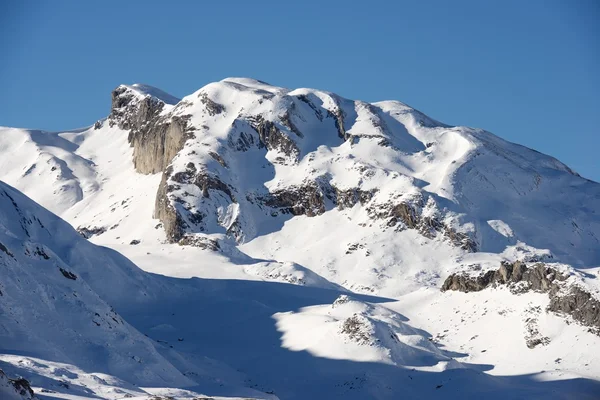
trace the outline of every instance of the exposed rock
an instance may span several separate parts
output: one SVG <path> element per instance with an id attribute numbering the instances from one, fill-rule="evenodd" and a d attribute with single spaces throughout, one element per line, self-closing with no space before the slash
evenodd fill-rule
<path id="1" fill-rule="evenodd" d="M 224 160 L 218 153 L 214 152 L 209 152 L 209 155 L 214 159 L 222 166 L 225 168 L 228 168 L 227 164 Z"/>
<path id="2" fill-rule="evenodd" d="M 293 132 L 300 138 L 304 137 L 303 133 L 298 129 L 292 121 L 289 112 L 285 112 L 280 118 L 280 120 L 284 126 L 285 126 Z"/>
<path id="3" fill-rule="evenodd" d="M 540 345 L 546 345 L 550 343 L 550 338 L 543 335 L 541 333 L 539 330 L 539 322 L 538 317 L 541 312 L 541 308 L 538 306 L 533 307 L 529 307 L 526 312 L 529 316 L 525 320 L 525 341 L 528 348 L 532 349 Z"/>
<path id="4" fill-rule="evenodd" d="M 338 209 L 352 208 L 355 205 L 359 203 L 363 205 L 370 201 L 374 195 L 378 191 L 374 189 L 366 191 L 356 188 L 347 189 L 343 190 L 336 188 L 338 187 L 332 186 L 336 197 L 331 199 L 336 205 Z"/>
<path id="5" fill-rule="evenodd" d="M 157 194 L 155 202 L 154 217 L 155 218 L 160 220 L 164 228 L 168 241 L 173 243 L 179 241 L 183 236 L 185 224 L 180 214 L 176 210 L 169 200 L 168 195 L 168 189 L 167 180 L 172 171 L 169 167 L 162 175 L 162 178 L 158 188 Z"/>
<path id="6" fill-rule="evenodd" d="M 204 169 L 197 171 L 194 163 L 188 163 L 186 170 L 178 172 L 174 174 L 171 167 L 167 168 L 162 177 L 157 194 L 155 205 L 154 217 L 160 220 L 164 227 L 169 242 L 173 243 L 180 242 L 189 226 L 182 214 L 185 213 L 189 222 L 198 226 L 198 231 L 203 231 L 202 221 L 205 219 L 206 215 L 199 211 L 192 211 L 183 198 L 174 198 L 175 202 L 182 204 L 175 207 L 170 200 L 170 193 L 179 188 L 179 184 L 192 184 L 200 188 L 203 198 L 209 199 L 211 191 L 215 191 L 223 193 L 228 198 L 231 203 L 236 203 L 236 198 L 233 192 L 233 189 L 223 182 L 216 176 Z"/>
<path id="7" fill-rule="evenodd" d="M 0 387 L 5 387 L 8 389 L 13 390 L 15 395 L 24 400 L 30 400 L 37 399 L 32 388 L 31 387 L 30 382 L 23 378 L 12 379 L 7 376 L 4 371 L 0 369 Z"/>
<path id="8" fill-rule="evenodd" d="M 236 202 L 235 198 L 229 186 L 224 183 L 217 177 L 204 172 L 198 174 L 195 178 L 194 184 L 199 187 L 202 191 L 203 197 L 208 198 L 209 196 L 209 190 L 216 190 L 225 193 L 229 197 L 232 202 Z"/>
<path id="9" fill-rule="evenodd" d="M 547 310 L 559 313 L 570 315 L 577 321 L 581 322 L 582 324 L 591 328 L 593 332 L 600 335 L 600 301 L 581 288 L 576 286 L 572 286 L 568 290 L 558 292 L 550 298 L 550 303 Z"/>
<path id="10" fill-rule="evenodd" d="M 564 281 L 569 277 L 542 263 L 538 263 L 531 267 L 527 267 L 523 262 L 517 261 L 513 263 L 503 262 L 498 270 L 494 271 L 490 271 L 474 276 L 466 274 L 453 274 L 448 277 L 442 286 L 442 291 L 451 290 L 456 290 L 466 292 L 479 291 L 493 285 L 504 284 L 509 285 L 511 290 L 515 293 L 531 290 L 544 293 L 549 292 L 556 293 L 560 288 L 555 283 Z"/>
<path id="11" fill-rule="evenodd" d="M 205 105 L 205 109 L 206 109 L 210 116 L 214 116 L 223 112 L 225 109 L 222 105 L 217 103 L 210 99 L 206 93 L 202 92 L 197 96 L 204 105 Z"/>
<path id="12" fill-rule="evenodd" d="M 347 295 L 340 295 L 332 304 L 332 308 L 336 308 L 336 307 L 346 303 L 350 302 L 351 298 Z"/>
<path id="13" fill-rule="evenodd" d="M 353 316 L 346 319 L 344 321 L 340 332 L 346 335 L 353 341 L 361 345 L 373 345 L 372 334 L 372 325 L 368 319 L 362 315 L 354 314 Z"/>
<path id="14" fill-rule="evenodd" d="M 87 239 L 91 238 L 91 237 L 96 235 L 100 235 L 107 231 L 105 227 L 99 227 L 95 226 L 93 227 L 79 227 L 77 228 L 77 232 Z"/>
<path id="15" fill-rule="evenodd" d="M 8 248 L 1 243 L 0 244 L 0 250 L 9 256 L 14 258 L 14 256 L 8 249 Z"/>
<path id="16" fill-rule="evenodd" d="M 407 202 L 380 204 L 373 204 L 369 206 L 367 210 L 372 219 L 382 219 L 387 220 L 387 226 L 392 227 L 401 224 L 410 229 L 416 229 L 424 236 L 430 238 L 434 238 L 438 233 L 444 235 L 453 245 L 470 252 L 477 252 L 477 244 L 474 239 L 465 233 L 459 232 L 441 221 L 435 217 L 422 215 L 423 200 L 419 199 L 415 201 L 417 206 Z"/>
<path id="17" fill-rule="evenodd" d="M 285 213 L 290 213 L 293 215 L 306 215 L 310 217 L 322 214 L 325 212 L 324 196 L 319 186 L 315 182 L 310 182 L 303 186 L 294 186 L 281 190 L 274 191 L 269 198 L 266 199 L 265 204 L 271 207 L 280 208 Z"/>
<path id="18" fill-rule="evenodd" d="M 287 136 L 287 135 L 277 128 L 276 124 L 263 118 L 262 116 L 258 115 L 247 118 L 251 126 L 258 134 L 261 146 L 263 146 L 269 150 L 273 150 L 278 151 L 286 155 L 290 159 L 297 163 L 300 153 L 294 141 Z"/>
<path id="19" fill-rule="evenodd" d="M 130 131 L 128 139 L 134 150 L 133 160 L 136 170 L 141 173 L 148 174 L 162 172 L 178 152 L 182 149 L 185 142 L 191 135 L 193 128 L 188 127 L 188 117 L 175 116 L 169 117 L 160 115 L 166 104 L 157 98 L 150 96 L 146 96 L 141 99 L 127 87 L 121 86 L 112 92 L 112 108 L 108 119 L 110 126 L 118 125 L 121 129 Z"/>
<path id="20" fill-rule="evenodd" d="M 512 293 L 516 294 L 528 291 L 534 291 L 542 293 L 548 293 L 550 300 L 547 310 L 568 315 L 582 324 L 589 327 L 595 334 L 600 334 L 600 301 L 582 288 L 576 285 L 566 285 L 568 276 L 542 263 L 538 263 L 529 267 L 519 261 L 512 263 L 503 262 L 499 269 L 495 271 L 491 270 L 474 276 L 464 273 L 460 273 L 449 275 L 442 286 L 441 291 L 452 290 L 466 292 L 478 291 L 499 285 L 507 285 Z"/>
<path id="21" fill-rule="evenodd" d="M 184 235 L 179 241 L 179 245 L 186 245 L 196 247 L 213 251 L 217 251 L 221 248 L 218 241 L 214 239 L 208 238 L 203 236 L 193 235 Z"/>
<path id="22" fill-rule="evenodd" d="M 59 268 L 60 271 L 65 278 L 72 280 L 76 280 L 77 278 L 77 276 L 73 273 L 62 268 Z"/>
<path id="23" fill-rule="evenodd" d="M 136 170 L 142 173 L 149 174 L 161 172 L 169 165 L 175 155 L 182 149 L 185 142 L 191 135 L 192 129 L 187 127 L 187 119 L 180 117 L 172 117 L 168 122 L 160 118 L 156 121 L 152 121 L 138 129 L 131 129 L 129 136 L 129 140 L 134 149 L 133 159 Z"/>
<path id="24" fill-rule="evenodd" d="M 493 271 L 489 271 L 485 273 L 475 276 L 453 274 L 448 277 L 443 284 L 441 290 L 445 291 L 449 290 L 465 292 L 466 293 L 480 291 L 488 287 L 492 283 L 495 272 Z"/>
<path id="25" fill-rule="evenodd" d="M 347 135 L 344 124 L 345 113 L 339 106 L 332 111 L 328 110 L 327 113 L 327 117 L 334 118 L 336 128 L 338 132 L 338 135 L 341 139 L 346 140 L 350 137 Z"/>

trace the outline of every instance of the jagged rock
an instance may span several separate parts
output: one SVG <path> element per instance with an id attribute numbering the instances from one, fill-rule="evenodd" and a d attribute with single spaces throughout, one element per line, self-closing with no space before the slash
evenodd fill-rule
<path id="1" fill-rule="evenodd" d="M 14 258 L 14 256 L 8 249 L 8 248 L 1 243 L 0 244 L 0 250 L 9 256 Z"/>
<path id="2" fill-rule="evenodd" d="M 558 292 L 552 296 L 547 310 L 559 313 L 563 313 L 572 316 L 575 320 L 580 322 L 584 325 L 589 326 L 595 333 L 600 335 L 600 301 L 581 288 L 576 286 L 572 286 L 565 292 Z"/>
<path id="3" fill-rule="evenodd" d="M 158 188 L 157 194 L 155 202 L 154 217 L 160 220 L 162 224 L 169 242 L 178 242 L 182 237 L 184 232 L 185 224 L 181 216 L 170 202 L 168 196 L 168 189 L 167 180 L 173 170 L 169 168 L 162 174 L 162 178 Z"/>
<path id="4" fill-rule="evenodd" d="M 350 302 L 351 298 L 347 295 L 340 295 L 332 304 L 332 308 L 336 308 L 336 307 L 346 303 Z"/>
<path id="5" fill-rule="evenodd" d="M 285 212 L 294 215 L 306 215 L 310 217 L 322 214 L 325 212 L 324 196 L 318 185 L 313 182 L 311 182 L 303 186 L 295 186 L 273 192 L 269 198 L 264 202 L 268 206 L 281 209 Z"/>
<path id="6" fill-rule="evenodd" d="M 221 249 L 218 240 L 208 238 L 203 236 L 191 235 L 185 235 L 177 242 L 181 245 L 186 245 L 196 247 L 213 251 L 217 251 Z"/>
<path id="7" fill-rule="evenodd" d="M 204 105 L 210 116 L 214 116 L 223 112 L 225 108 L 220 104 L 217 103 L 210 99 L 206 93 L 202 92 L 197 96 Z"/>
<path id="8" fill-rule="evenodd" d="M 289 112 L 285 112 L 280 118 L 281 123 L 293 132 L 300 138 L 304 137 L 304 135 L 297 127 L 292 121 Z"/>
<path id="9" fill-rule="evenodd" d="M 372 219 L 380 219 L 387 220 L 387 227 L 394 227 L 400 224 L 407 228 L 418 230 L 422 235 L 431 239 L 435 237 L 438 233 L 446 237 L 453 245 L 470 252 L 477 252 L 477 243 L 469 235 L 455 230 L 435 217 L 422 215 L 424 200 L 420 198 L 415 200 L 416 206 L 410 203 L 404 201 L 399 203 L 390 202 L 385 204 L 371 204 L 367 210 Z"/>
<path id="10" fill-rule="evenodd" d="M 569 276 L 542 263 L 538 263 L 528 268 L 521 260 L 513 263 L 503 262 L 497 271 L 492 270 L 476 275 L 471 275 L 464 273 L 451 274 L 442 285 L 441 290 L 445 291 L 449 290 L 467 292 L 479 291 L 498 285 L 507 285 L 514 294 L 530 291 L 548 293 L 550 300 L 547 310 L 568 315 L 582 324 L 591 328 L 595 333 L 600 334 L 600 301 L 590 293 L 575 285 L 568 286 L 565 283 Z"/>
<path id="11" fill-rule="evenodd" d="M 334 186 L 335 198 L 332 199 L 336 205 L 338 209 L 350 208 L 359 203 L 363 205 L 369 202 L 377 191 L 376 189 L 366 191 L 356 188 L 341 190 Z"/>
<path id="12" fill-rule="evenodd" d="M 79 227 L 77 228 L 77 232 L 83 236 L 84 238 L 88 239 L 96 235 L 100 235 L 106 232 L 106 228 L 104 227 L 99 227 L 95 226 L 93 227 Z"/>
<path id="13" fill-rule="evenodd" d="M 372 330 L 372 325 L 368 319 L 362 315 L 354 314 L 353 316 L 346 319 L 344 321 L 340 332 L 346 335 L 353 341 L 361 345 L 372 345 L 373 343 L 371 332 Z"/>
<path id="14" fill-rule="evenodd" d="M 108 119 L 110 126 L 118 125 L 121 129 L 130 131 L 128 138 L 129 142 L 134 149 L 133 159 L 136 170 L 141 173 L 148 174 L 162 172 L 178 152 L 182 149 L 185 142 L 192 134 L 194 128 L 188 127 L 188 118 L 184 116 L 175 116 L 169 117 L 160 115 L 166 104 L 161 100 L 152 96 L 146 96 L 141 99 L 128 87 L 120 86 L 112 92 L 112 103 L 111 112 Z"/>
<path id="15" fill-rule="evenodd" d="M 60 271 L 65 278 L 72 280 L 77 280 L 77 276 L 73 273 L 62 268 L 59 268 Z"/>
<path id="16" fill-rule="evenodd" d="M 466 275 L 453 274 L 448 277 L 443 284 L 441 290 L 445 291 L 449 290 L 465 292 L 465 293 L 479 291 L 483 290 L 491 284 L 495 275 L 494 271 L 489 271 L 484 274 L 479 275 L 474 277 Z"/>
<path id="17" fill-rule="evenodd" d="M 327 117 L 333 118 L 335 122 L 336 130 L 337 128 L 338 135 L 341 139 L 346 140 L 350 137 L 347 135 L 344 123 L 344 119 L 345 115 L 343 110 L 338 106 L 335 110 L 331 111 L 327 110 Z"/>
<path id="18" fill-rule="evenodd" d="M 277 128 L 276 124 L 263 118 L 261 115 L 248 117 L 248 120 L 253 129 L 259 134 L 260 145 L 265 147 L 269 150 L 276 150 L 286 155 L 290 159 L 297 163 L 300 152 L 294 141 L 290 139 L 287 135 Z"/>
<path id="19" fill-rule="evenodd" d="M 14 391 L 15 396 L 24 400 L 30 400 L 37 399 L 32 388 L 31 387 L 30 382 L 23 378 L 12 379 L 7 376 L 4 371 L 0 369 L 0 388 L 5 387 Z"/>
<path id="20" fill-rule="evenodd" d="M 137 171 L 142 173 L 149 174 L 162 172 L 172 160 L 175 155 L 182 149 L 185 142 L 191 135 L 192 129 L 187 127 L 187 119 L 180 117 L 174 117 L 169 120 L 165 121 L 160 118 L 140 127 L 142 129 L 132 129 L 129 136 L 129 141 L 134 149 L 134 165 Z"/>

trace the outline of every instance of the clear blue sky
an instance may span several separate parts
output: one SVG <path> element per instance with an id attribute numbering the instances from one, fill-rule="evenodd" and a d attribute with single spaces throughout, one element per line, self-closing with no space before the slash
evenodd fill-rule
<path id="1" fill-rule="evenodd" d="M 0 125 L 59 130 L 89 125 L 108 114 L 111 90 L 121 83 L 148 83 L 180 97 L 190 93 L 210 82 L 230 76 L 248 76 L 286 87 L 312 87 L 332 91 L 349 98 L 371 101 L 397 98 L 446 123 L 482 127 L 502 137 L 555 156 L 585 176 L 600 182 L 600 1 L 593 0 L 353 1 L 174 1 L 169 5 L 152 1 L 51 1 L 7 0 L 0 3 Z"/>

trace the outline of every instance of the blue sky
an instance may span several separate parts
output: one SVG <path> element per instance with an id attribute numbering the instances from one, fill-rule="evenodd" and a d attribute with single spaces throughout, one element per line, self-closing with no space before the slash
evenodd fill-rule
<path id="1" fill-rule="evenodd" d="M 231 1 L 227 2 L 179 1 L 169 5 L 156 1 L 47 1 L 4 1 L 0 6 L 0 125 L 59 130 L 89 125 L 108 114 L 111 90 L 121 83 L 146 83 L 183 97 L 210 82 L 230 76 L 248 76 L 286 87 L 312 87 L 329 90 L 349 98 L 370 101 L 398 99 L 445 123 L 481 127 L 507 139 L 555 156 L 586 177 L 600 182 L 600 129 L 596 120 L 600 113 L 600 4 L 596 0 L 415 1 Z"/>

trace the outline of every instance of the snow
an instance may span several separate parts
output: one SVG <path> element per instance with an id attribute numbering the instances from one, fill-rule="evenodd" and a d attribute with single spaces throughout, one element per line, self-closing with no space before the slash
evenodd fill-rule
<path id="1" fill-rule="evenodd" d="M 0 190 L 15 200 L 0 195 L 0 241 L 15 257 L 0 251 L 0 291 L 0 367 L 11 376 L 24 375 L 42 398 L 148 398 L 152 396 L 279 399 L 450 398 L 595 398 L 600 391 L 599 338 L 575 322 L 545 312 L 548 296 L 534 293 L 516 295 L 499 288 L 468 294 L 438 291 L 442 281 L 451 273 L 473 267 L 472 272 L 498 268 L 501 261 L 545 261 L 572 274 L 572 282 L 600 294 L 600 185 L 582 178 L 553 158 L 502 140 L 482 130 L 444 125 L 397 101 L 369 103 L 344 99 L 330 92 L 305 88 L 290 90 L 247 78 L 229 78 L 206 86 L 181 100 L 146 85 L 125 86 L 141 98 L 152 95 L 168 104 L 162 115 L 190 115 L 196 135 L 173 160 L 172 168 L 182 171 L 191 161 L 237 190 L 237 203 L 215 191 L 204 201 L 198 186 L 183 185 L 173 198 L 188 192 L 190 209 L 207 212 L 205 232 L 196 236 L 219 243 L 219 251 L 167 243 L 163 229 L 152 215 L 161 174 L 143 175 L 134 171 L 128 132 L 105 123 L 100 127 L 57 133 L 0 127 L 0 180 Z M 246 194 L 258 195 L 302 185 L 321 178 L 341 189 L 378 190 L 367 204 L 339 209 L 328 203 L 324 213 L 315 217 L 272 214 L 248 200 Z M 414 205 L 425 217 L 435 218 L 477 240 L 478 251 L 473 254 L 455 246 L 440 234 L 425 236 L 416 229 L 395 229 L 369 211 L 404 202 Z M 259 115 L 290 136 L 299 151 L 297 162 L 280 151 L 254 147 L 240 152 L 228 145 L 252 130 L 249 118 Z M 525 339 L 534 330 L 549 342 L 529 350 Z M 332 113 L 341 110 L 348 141 L 341 140 Z M 225 109 L 212 116 L 206 109 L 203 95 Z M 73 228 L 103 228 L 85 241 Z M 237 222 L 245 235 L 237 241 L 225 234 Z M 301 136 L 282 123 L 286 112 Z M 60 267 L 78 276 L 75 281 L 60 273 Z M 222 165 L 211 153 L 219 154 L 227 166 Z M 35 255 L 39 247 L 49 258 Z"/>
<path id="2" fill-rule="evenodd" d="M 142 97 L 149 96 L 154 97 L 162 101 L 168 105 L 175 105 L 181 100 L 157 88 L 144 84 L 134 84 L 132 85 L 121 85 L 127 88 L 133 92 L 138 96 Z"/>

